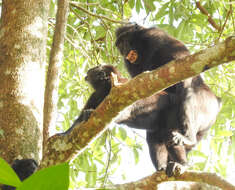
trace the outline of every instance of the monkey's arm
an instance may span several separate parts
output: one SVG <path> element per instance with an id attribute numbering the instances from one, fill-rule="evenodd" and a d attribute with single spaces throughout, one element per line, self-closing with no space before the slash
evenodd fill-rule
<path id="1" fill-rule="evenodd" d="M 163 92 L 157 93 L 151 96 L 144 99 L 139 100 L 130 106 L 125 109 L 117 118 L 115 122 L 119 124 L 124 124 L 131 128 L 144 129 L 153 131 L 158 130 L 156 127 L 156 123 L 158 123 L 161 119 L 161 114 L 167 109 L 175 102 L 171 100 L 173 95 L 173 94 L 166 93 L 164 90 Z"/>
<path id="2" fill-rule="evenodd" d="M 71 132 L 74 127 L 78 124 L 84 121 L 87 121 L 89 118 L 91 114 L 96 108 L 99 105 L 100 101 L 98 97 L 97 91 L 93 92 L 92 94 L 89 98 L 86 104 L 81 112 L 81 114 L 79 116 L 74 122 L 70 128 L 66 131 L 62 133 L 57 134 L 59 135 L 65 135 Z"/>

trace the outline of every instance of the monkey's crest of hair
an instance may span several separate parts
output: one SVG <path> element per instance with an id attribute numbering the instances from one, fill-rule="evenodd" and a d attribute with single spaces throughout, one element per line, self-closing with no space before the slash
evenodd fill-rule
<path id="1" fill-rule="evenodd" d="M 128 34 L 133 34 L 133 32 L 138 31 L 145 29 L 147 29 L 137 24 L 130 23 L 130 24 L 125 25 L 118 28 L 115 33 L 116 35 L 116 40 L 115 44 L 117 47 L 121 39 L 125 36 L 130 35 Z"/>

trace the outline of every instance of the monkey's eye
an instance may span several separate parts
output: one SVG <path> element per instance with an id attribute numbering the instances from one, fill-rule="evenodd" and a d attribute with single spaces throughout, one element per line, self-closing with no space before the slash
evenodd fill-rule
<path id="1" fill-rule="evenodd" d="M 95 78 L 97 78 L 97 80 L 104 80 L 104 72 L 103 71 L 99 71 L 101 72 L 97 72 L 95 75 Z"/>
<path id="2" fill-rule="evenodd" d="M 134 28 L 134 30 L 138 30 L 139 27 L 137 23 L 135 23 Z"/>

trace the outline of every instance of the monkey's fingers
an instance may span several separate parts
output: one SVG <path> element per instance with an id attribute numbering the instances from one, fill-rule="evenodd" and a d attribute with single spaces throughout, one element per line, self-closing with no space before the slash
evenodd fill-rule
<path id="1" fill-rule="evenodd" d="M 135 62 L 138 58 L 138 54 L 136 50 L 131 50 L 126 57 L 127 60 L 131 63 L 135 63 Z"/>
<path id="2" fill-rule="evenodd" d="M 112 88 L 114 86 L 118 86 L 128 81 L 128 79 L 127 78 L 123 78 L 112 72 L 111 73 L 111 80 Z"/>
<path id="3" fill-rule="evenodd" d="M 121 84 L 121 82 L 120 84 L 118 78 L 117 74 L 116 74 L 112 72 L 111 73 L 111 81 L 112 87 L 115 86 L 117 86 Z"/>

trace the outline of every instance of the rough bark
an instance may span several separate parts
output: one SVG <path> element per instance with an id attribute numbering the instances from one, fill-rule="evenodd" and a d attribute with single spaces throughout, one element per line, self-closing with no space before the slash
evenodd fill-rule
<path id="1" fill-rule="evenodd" d="M 46 57 L 47 21 L 49 6 L 49 1 L 45 0 L 2 0 L 2 14 L 0 32 L 0 76 L 1 80 L 0 85 L 0 129 L 3 133 L 0 137 L 0 156 L 10 163 L 16 158 L 32 158 L 39 160 L 42 147 L 42 112 L 45 74 L 44 70 Z"/>
<path id="2" fill-rule="evenodd" d="M 74 128 L 71 133 L 65 136 L 55 135 L 48 139 L 48 145 L 41 164 L 41 167 L 45 167 L 67 161 L 72 159 L 78 152 L 83 150 L 87 146 L 90 141 L 104 130 L 106 125 L 123 109 L 137 100 L 143 98 L 147 97 L 161 90 L 189 77 L 197 75 L 205 70 L 216 66 L 223 63 L 235 60 L 235 36 L 227 38 L 224 42 L 202 51 L 195 54 L 176 61 L 173 61 L 162 67 L 150 72 L 145 72 L 131 80 L 124 85 L 113 87 L 110 93 L 103 102 L 98 107 L 94 113 L 93 113 L 88 121 Z"/>
<path id="3" fill-rule="evenodd" d="M 235 190 L 235 186 L 227 182 L 223 179 L 215 174 L 198 172 L 193 172 L 187 171 L 182 174 L 182 175 L 169 178 L 164 172 L 157 172 L 150 176 L 144 178 L 135 182 L 127 183 L 128 184 L 115 185 L 116 190 L 117 189 L 124 190 L 136 190 L 134 189 L 143 190 L 154 190 L 158 189 L 159 190 L 163 189 L 167 187 L 168 190 L 172 190 L 176 188 L 172 184 L 174 183 L 167 183 L 165 186 L 162 182 L 167 181 L 182 181 L 187 182 L 185 181 L 192 182 L 197 182 L 202 183 L 199 185 L 198 183 L 190 184 L 189 187 L 193 189 L 193 186 L 200 186 L 204 189 L 206 188 L 204 183 L 208 184 L 212 187 L 207 187 L 210 189 L 215 189 L 215 187 L 219 187 L 221 189 L 231 190 Z M 185 184 L 181 186 L 183 186 L 183 188 L 179 185 L 177 189 L 186 189 Z M 176 185 L 177 183 L 178 182 L 174 182 Z M 161 185 L 158 184 L 162 183 Z"/>
<path id="4" fill-rule="evenodd" d="M 69 1 L 67 0 L 59 0 L 58 3 L 58 7 L 56 19 L 56 23 L 52 47 L 51 51 L 49 64 L 47 74 L 44 102 L 43 117 L 43 147 L 47 146 L 46 145 L 47 140 L 49 136 L 49 129 L 51 128 L 55 128 L 55 127 L 57 112 L 58 89 L 60 71 L 63 60 L 63 53 L 64 41 L 67 19 L 68 13 Z"/>

